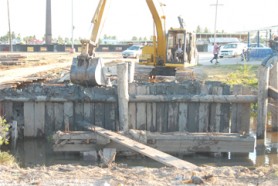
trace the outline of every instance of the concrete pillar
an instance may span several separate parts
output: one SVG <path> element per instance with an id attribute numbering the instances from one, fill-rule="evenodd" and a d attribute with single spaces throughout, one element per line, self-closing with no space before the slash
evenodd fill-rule
<path id="1" fill-rule="evenodd" d="M 129 131 L 128 130 L 128 102 L 129 98 L 128 91 L 128 64 L 126 63 L 119 63 L 121 64 L 117 64 L 117 68 L 118 84 L 117 88 L 118 96 L 119 112 L 120 130 L 122 130 L 125 132 Z"/>

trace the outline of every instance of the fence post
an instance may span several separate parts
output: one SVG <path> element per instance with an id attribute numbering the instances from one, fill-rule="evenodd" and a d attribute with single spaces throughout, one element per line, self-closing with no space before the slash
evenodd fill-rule
<path id="1" fill-rule="evenodd" d="M 256 136 L 257 134 L 257 139 L 262 139 L 264 140 L 266 131 L 265 126 L 267 122 L 267 113 L 268 99 L 268 95 L 269 77 L 269 68 L 264 66 L 260 66 L 259 69 L 259 73 L 258 92 L 258 108 L 257 127 L 257 131 Z M 264 145 L 264 141 L 263 142 Z"/>
<path id="2" fill-rule="evenodd" d="M 128 64 L 126 63 L 119 63 L 121 64 L 117 64 L 117 74 L 118 78 L 117 80 L 118 84 L 117 88 L 118 96 L 119 112 L 120 130 L 123 130 L 124 132 L 128 131 L 128 103 L 129 99 L 128 90 Z"/>

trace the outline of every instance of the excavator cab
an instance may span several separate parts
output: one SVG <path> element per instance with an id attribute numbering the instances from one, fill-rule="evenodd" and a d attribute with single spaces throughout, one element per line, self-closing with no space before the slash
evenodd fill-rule
<path id="1" fill-rule="evenodd" d="M 167 58 L 166 65 L 169 64 L 182 64 L 187 61 L 186 48 L 187 41 L 186 34 L 185 30 L 181 29 L 176 30 L 172 29 L 173 30 L 169 30 L 167 37 Z"/>
<path id="2" fill-rule="evenodd" d="M 195 59 L 197 55 L 196 50 L 196 38 L 195 33 L 189 32 L 182 28 L 171 28 L 168 32 L 166 36 L 166 47 L 165 51 L 166 55 L 166 60 L 163 64 L 159 64 L 156 60 L 155 55 L 156 57 L 155 50 L 156 46 L 155 45 L 156 41 L 153 41 L 153 45 L 144 46 L 141 56 L 139 56 L 139 63 L 143 65 L 152 65 L 156 64 L 156 66 L 175 67 L 183 67 L 187 64 L 195 63 L 194 59 Z"/>

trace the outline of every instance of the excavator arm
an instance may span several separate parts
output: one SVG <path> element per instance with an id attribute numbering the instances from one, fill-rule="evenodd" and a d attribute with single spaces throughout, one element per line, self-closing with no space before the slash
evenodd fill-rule
<path id="1" fill-rule="evenodd" d="M 157 66 L 164 66 L 166 62 L 166 37 L 165 24 L 164 26 L 165 20 L 165 16 L 159 11 L 158 7 L 160 6 L 158 3 L 158 1 L 150 0 L 146 0 L 146 2 L 152 15 L 156 29 L 157 38 L 157 43 L 158 44 L 154 45 L 155 53 L 154 65 Z M 155 41 L 156 39 L 154 39 L 154 43 Z"/>
<path id="2" fill-rule="evenodd" d="M 154 22 L 156 30 L 157 40 L 157 42 L 154 47 L 157 49 L 155 49 L 156 59 L 157 63 L 153 64 L 156 65 L 162 66 L 165 64 L 166 60 L 166 34 L 164 26 L 165 18 L 165 16 L 161 14 L 158 7 L 160 6 L 158 1 L 156 0 L 146 0 L 146 2 L 152 15 Z M 104 21 L 104 16 L 107 11 L 108 4 L 110 3 L 110 0 L 100 0 L 95 12 L 95 13 L 91 22 L 94 24 L 91 34 L 90 40 L 81 40 L 82 47 L 81 54 L 83 56 L 93 56 L 94 58 L 95 48 L 96 48 L 100 33 L 100 29 L 102 28 Z"/>
<path id="3" fill-rule="evenodd" d="M 93 23 L 93 31 L 92 29 L 90 40 L 81 40 L 82 47 L 81 52 L 81 56 L 93 56 L 94 58 L 95 49 L 96 49 L 100 34 L 100 29 L 102 28 L 104 21 L 105 16 L 104 15 L 106 14 L 108 5 L 110 2 L 110 0 L 100 0 L 98 5 L 95 11 L 95 13 L 92 19 L 91 23 Z"/>
<path id="4" fill-rule="evenodd" d="M 102 58 L 95 58 L 95 49 L 96 49 L 101 29 L 104 22 L 105 14 L 107 12 L 109 0 L 99 0 L 99 3 L 96 9 L 92 22 L 94 24 L 90 39 L 91 40 L 81 40 L 81 54 L 75 58 L 73 60 L 70 73 L 70 78 L 72 83 L 88 86 L 103 85 L 107 85 L 108 81 L 103 71 L 103 67 Z M 145 0 L 148 6 L 153 18 L 156 30 L 157 40 L 154 36 L 154 66 L 157 67 L 153 72 L 153 74 L 160 74 L 160 70 L 161 71 L 166 74 L 169 74 L 169 72 L 165 72 L 164 68 L 161 68 L 165 66 L 167 54 L 166 53 L 166 43 L 165 20 L 165 16 L 161 12 L 159 8 L 161 6 L 157 0 Z M 169 70 L 173 71 L 172 69 Z"/>

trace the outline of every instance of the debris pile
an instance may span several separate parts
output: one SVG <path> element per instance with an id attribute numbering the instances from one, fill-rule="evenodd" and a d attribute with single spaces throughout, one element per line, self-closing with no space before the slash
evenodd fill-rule
<path id="1" fill-rule="evenodd" d="M 20 54 L 9 54 L 5 55 L 0 55 L 0 64 L 5 65 L 21 65 L 26 63 L 26 60 L 27 56 L 24 56 Z"/>

